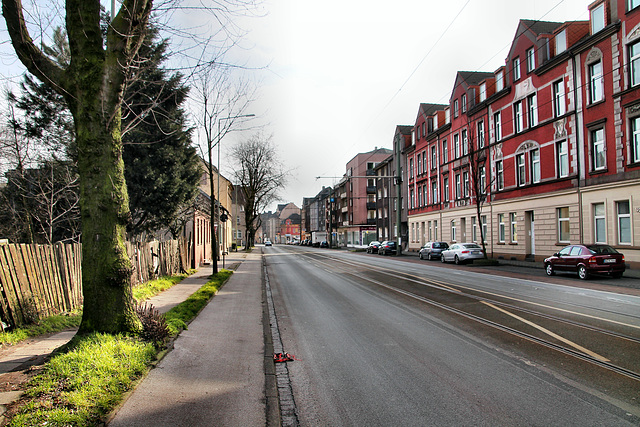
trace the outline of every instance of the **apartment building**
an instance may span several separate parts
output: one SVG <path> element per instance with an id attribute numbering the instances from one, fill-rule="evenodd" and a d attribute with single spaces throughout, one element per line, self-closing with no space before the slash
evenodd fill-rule
<path id="1" fill-rule="evenodd" d="M 488 72 L 458 72 L 448 105 L 421 111 L 413 127 L 412 149 L 407 152 L 407 177 L 409 249 L 416 250 L 428 240 L 442 240 L 450 242 L 481 241 L 484 234 L 487 252 L 495 258 L 541 260 L 569 243 L 607 243 L 619 249 L 634 269 L 640 266 L 640 0 L 600 0 L 589 5 L 590 20 L 569 22 L 519 21 L 504 67 Z"/>

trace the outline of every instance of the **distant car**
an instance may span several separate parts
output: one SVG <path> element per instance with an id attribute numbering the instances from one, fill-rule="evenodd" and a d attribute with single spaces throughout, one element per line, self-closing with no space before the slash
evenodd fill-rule
<path id="1" fill-rule="evenodd" d="M 320 243 L 320 247 L 323 248 L 329 248 L 329 245 L 327 241 L 323 241 Z"/>
<path id="2" fill-rule="evenodd" d="M 397 246 L 395 241 L 383 241 L 378 248 L 378 254 L 381 255 L 394 254 L 394 256 L 397 252 Z"/>
<path id="3" fill-rule="evenodd" d="M 311 246 L 314 247 L 320 247 L 320 242 L 318 241 L 314 242 L 313 242 Z"/>
<path id="4" fill-rule="evenodd" d="M 270 240 L 266 240 L 264 244 L 266 246 L 272 246 L 272 242 Z"/>
<path id="5" fill-rule="evenodd" d="M 564 248 L 559 252 L 544 260 L 544 265 L 547 275 L 551 276 L 560 271 L 567 271 L 576 272 L 579 278 L 585 280 L 589 278 L 591 274 L 608 274 L 615 278 L 621 278 L 625 270 L 625 259 L 624 255 L 608 245 L 600 244 L 590 244 L 588 245 L 570 245 Z"/>
<path id="6" fill-rule="evenodd" d="M 378 253 L 378 249 L 381 243 L 378 241 L 371 241 L 367 247 L 366 252 L 371 254 L 376 253 Z"/>
<path id="7" fill-rule="evenodd" d="M 441 252 L 441 262 L 444 263 L 452 260 L 456 265 L 477 259 L 484 259 L 484 253 L 482 249 L 478 244 L 472 243 L 457 243 L 452 245 L 447 249 Z"/>
<path id="8" fill-rule="evenodd" d="M 425 259 L 431 260 L 436 258 L 440 258 L 443 251 L 449 248 L 449 245 L 445 242 L 441 242 L 435 241 L 437 242 L 428 242 L 420 249 L 419 254 L 420 259 Z"/>

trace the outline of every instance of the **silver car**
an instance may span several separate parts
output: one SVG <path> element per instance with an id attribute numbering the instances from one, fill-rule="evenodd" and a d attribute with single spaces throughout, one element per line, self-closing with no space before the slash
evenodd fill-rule
<path id="1" fill-rule="evenodd" d="M 457 243 L 452 245 L 446 250 L 441 253 L 441 261 L 444 263 L 452 260 L 455 264 L 459 264 L 474 260 L 475 259 L 484 259 L 484 254 L 482 248 L 478 244 L 472 243 Z"/>

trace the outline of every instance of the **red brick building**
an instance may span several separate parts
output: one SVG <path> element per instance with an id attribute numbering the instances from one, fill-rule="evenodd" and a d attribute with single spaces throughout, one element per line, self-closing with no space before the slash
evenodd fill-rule
<path id="1" fill-rule="evenodd" d="M 589 5 L 590 21 L 562 22 L 520 21 L 504 66 L 492 72 L 461 72 L 457 74 L 449 105 L 420 110 L 414 129 L 413 147 L 408 152 L 406 167 L 409 175 L 407 182 L 410 250 L 416 250 L 429 239 L 456 242 L 481 240 L 480 233 L 484 230 L 487 250 L 494 257 L 541 260 L 569 243 L 607 243 L 621 250 L 632 267 L 640 267 L 640 0 L 600 0 Z M 477 214 L 478 200 L 482 211 Z"/>

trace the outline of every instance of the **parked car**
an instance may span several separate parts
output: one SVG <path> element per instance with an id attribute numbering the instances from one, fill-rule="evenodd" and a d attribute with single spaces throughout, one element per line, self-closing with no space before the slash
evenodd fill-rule
<path id="1" fill-rule="evenodd" d="M 621 278 L 625 270 L 625 259 L 624 255 L 608 245 L 600 244 L 591 244 L 589 245 L 570 245 L 564 248 L 559 252 L 544 260 L 544 264 L 547 275 L 552 276 L 558 271 L 567 271 L 576 272 L 579 278 L 584 280 L 588 279 L 591 274 L 607 274 L 617 278 Z"/>
<path id="2" fill-rule="evenodd" d="M 323 248 L 329 248 L 329 245 L 327 241 L 323 241 L 320 243 L 320 247 Z"/>
<path id="3" fill-rule="evenodd" d="M 440 258 L 443 251 L 449 248 L 449 245 L 445 242 L 439 242 L 428 242 L 420 249 L 419 254 L 420 259 L 425 259 L 431 260 L 435 258 Z"/>
<path id="4" fill-rule="evenodd" d="M 448 261 L 453 261 L 456 265 L 477 259 L 484 259 L 484 254 L 482 248 L 478 244 L 472 243 L 457 243 L 452 245 L 447 249 L 441 252 L 441 262 L 444 263 Z"/>
<path id="5" fill-rule="evenodd" d="M 266 246 L 272 246 L 272 242 L 270 240 L 266 240 L 264 244 Z"/>
<path id="6" fill-rule="evenodd" d="M 320 242 L 318 241 L 314 242 L 310 245 L 313 247 L 315 247 L 319 248 L 320 246 Z"/>
<path id="7" fill-rule="evenodd" d="M 378 253 L 378 249 L 381 243 L 378 241 L 371 241 L 367 247 L 366 252 L 371 254 L 376 253 Z"/>
<path id="8" fill-rule="evenodd" d="M 378 254 L 381 255 L 393 254 L 394 256 L 397 252 L 397 248 L 396 243 L 395 241 L 383 241 L 378 248 Z"/>

